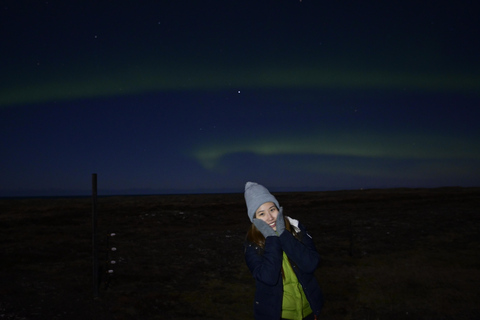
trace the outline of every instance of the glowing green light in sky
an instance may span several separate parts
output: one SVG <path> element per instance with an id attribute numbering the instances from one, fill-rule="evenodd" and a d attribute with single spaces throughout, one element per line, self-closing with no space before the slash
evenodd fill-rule
<path id="1" fill-rule="evenodd" d="M 200 146 L 191 154 L 207 169 L 214 170 L 222 159 L 228 155 L 242 153 L 250 153 L 262 156 L 277 155 L 301 155 L 334 156 L 369 158 L 402 159 L 480 159 L 480 154 L 474 143 L 465 140 L 446 137 L 414 135 L 398 135 L 355 133 L 343 134 L 339 132 L 305 136 L 273 137 L 247 141 L 249 140 L 219 144 Z"/>
<path id="2" fill-rule="evenodd" d="M 115 96 L 160 91 L 183 90 L 216 90 L 242 88 L 354 88 L 366 89 L 371 88 L 433 90 L 465 91 L 478 90 L 480 86 L 480 78 L 460 74 L 456 75 L 446 74 L 434 75 L 380 71 L 374 69 L 362 70 L 344 70 L 340 68 L 310 65 L 290 67 L 248 66 L 236 68 L 204 65 L 200 66 L 186 63 L 178 65 L 174 63 L 166 65 L 151 62 L 142 64 L 132 64 L 126 67 L 120 66 L 106 68 L 102 71 L 96 71 L 90 66 L 85 66 L 85 71 L 65 68 L 60 75 L 52 76 L 46 71 L 38 77 L 36 81 L 10 83 L 2 86 L 0 90 L 0 106 L 74 99 Z"/>

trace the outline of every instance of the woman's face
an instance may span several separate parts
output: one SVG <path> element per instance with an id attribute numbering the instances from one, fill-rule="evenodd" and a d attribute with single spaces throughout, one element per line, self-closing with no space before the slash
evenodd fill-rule
<path id="1" fill-rule="evenodd" d="M 276 222 L 279 211 L 275 204 L 272 202 L 266 202 L 259 207 L 256 212 L 255 217 L 264 221 L 268 224 L 276 231 Z"/>

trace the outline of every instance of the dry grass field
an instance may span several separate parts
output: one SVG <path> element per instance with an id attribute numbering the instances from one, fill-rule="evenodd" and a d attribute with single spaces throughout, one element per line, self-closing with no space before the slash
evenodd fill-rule
<path id="1" fill-rule="evenodd" d="M 92 233 L 91 198 L 62 198 L 0 199 L 0 319 L 252 319 L 254 282 L 243 260 L 243 242 L 249 223 L 242 193 L 197 195 L 117 196 L 98 198 L 98 220 L 100 268 L 101 280 L 98 299 L 93 298 Z M 326 298 L 322 319 L 480 319 L 480 188 L 439 188 L 435 189 L 393 189 L 275 194 L 286 214 L 298 219 L 307 226 L 323 259 L 322 263 L 316 274 Z"/>

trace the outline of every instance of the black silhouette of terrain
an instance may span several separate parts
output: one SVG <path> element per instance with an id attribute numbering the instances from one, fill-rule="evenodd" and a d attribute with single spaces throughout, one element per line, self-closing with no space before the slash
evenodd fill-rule
<path id="1" fill-rule="evenodd" d="M 243 243 L 249 223 L 242 194 L 191 195 L 114 196 L 98 198 L 98 230 L 101 284 L 98 298 L 94 299 L 92 255 L 92 200 L 88 198 L 0 198 L 0 319 L 252 319 L 254 282 L 243 260 Z M 480 188 L 440 188 L 436 189 L 400 189 L 289 193 L 274 193 L 287 214 L 297 219 L 307 226 L 323 259 L 322 263 L 316 274 L 326 298 L 322 319 L 480 319 Z"/>

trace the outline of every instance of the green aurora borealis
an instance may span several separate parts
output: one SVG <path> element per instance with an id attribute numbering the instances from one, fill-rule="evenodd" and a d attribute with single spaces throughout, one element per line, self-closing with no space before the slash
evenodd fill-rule
<path id="1" fill-rule="evenodd" d="M 479 23 L 473 8 L 440 1 L 434 8 L 427 3 L 410 2 L 374 4 L 345 4 L 303 0 L 299 1 L 170 2 L 140 5 L 132 3 L 40 3 L 24 7 L 21 1 L 5 5 L 0 11 L 2 41 L 0 91 L 0 142 L 3 150 L 0 195 L 29 195 L 84 194 L 89 174 L 96 171 L 104 182 L 104 193 L 241 192 L 245 180 L 257 180 L 275 190 L 317 190 L 400 187 L 478 186 L 480 179 L 480 64 L 480 40 Z"/>

